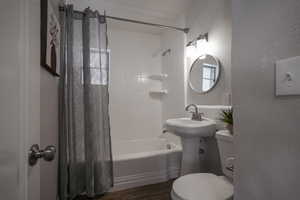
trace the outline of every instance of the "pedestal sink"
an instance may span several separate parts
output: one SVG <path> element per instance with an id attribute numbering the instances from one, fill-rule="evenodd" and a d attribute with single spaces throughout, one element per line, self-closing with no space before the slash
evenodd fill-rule
<path id="1" fill-rule="evenodd" d="M 181 171 L 181 175 L 192 173 L 197 173 L 202 172 L 203 168 L 203 161 L 205 153 L 206 148 L 204 143 L 203 138 L 210 137 L 214 135 L 216 131 L 216 123 L 212 120 L 205 118 L 200 121 L 192 120 L 188 118 L 177 118 L 175 119 L 168 119 L 165 123 L 165 127 L 168 131 L 173 133 L 181 138 L 183 151 L 182 156 Z"/>

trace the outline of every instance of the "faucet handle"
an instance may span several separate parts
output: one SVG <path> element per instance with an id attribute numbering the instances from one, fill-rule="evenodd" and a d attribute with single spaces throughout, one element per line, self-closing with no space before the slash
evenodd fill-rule
<path id="1" fill-rule="evenodd" d="M 192 120 L 194 120 L 201 121 L 202 119 L 203 113 L 193 112 L 192 113 Z"/>

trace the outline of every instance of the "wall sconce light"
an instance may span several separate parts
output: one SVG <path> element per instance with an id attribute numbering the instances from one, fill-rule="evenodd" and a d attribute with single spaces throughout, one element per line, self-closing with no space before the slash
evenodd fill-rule
<path id="1" fill-rule="evenodd" d="M 208 41 L 208 33 L 204 33 L 206 34 L 201 34 L 195 39 L 189 42 L 188 43 L 186 46 L 187 47 L 191 46 L 195 46 L 196 48 L 197 44 L 197 41 L 202 40 L 206 40 L 207 43 Z"/>

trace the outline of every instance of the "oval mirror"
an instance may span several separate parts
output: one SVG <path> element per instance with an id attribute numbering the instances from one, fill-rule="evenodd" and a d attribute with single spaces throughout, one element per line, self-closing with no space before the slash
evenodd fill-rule
<path id="1" fill-rule="evenodd" d="M 189 85 L 191 89 L 198 93 L 206 93 L 212 90 L 218 82 L 220 74 L 220 65 L 218 59 L 213 56 L 209 55 L 202 55 L 195 60 L 191 67 L 189 74 Z"/>

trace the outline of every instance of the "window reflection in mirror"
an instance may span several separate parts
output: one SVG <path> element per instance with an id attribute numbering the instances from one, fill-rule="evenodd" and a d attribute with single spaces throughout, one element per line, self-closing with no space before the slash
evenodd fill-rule
<path id="1" fill-rule="evenodd" d="M 220 68 L 219 61 L 214 57 L 210 55 L 202 55 L 195 60 L 191 67 L 189 77 L 189 85 L 193 91 L 194 91 L 198 93 L 204 93 L 208 92 L 214 88 L 218 81 L 220 74 Z"/>

